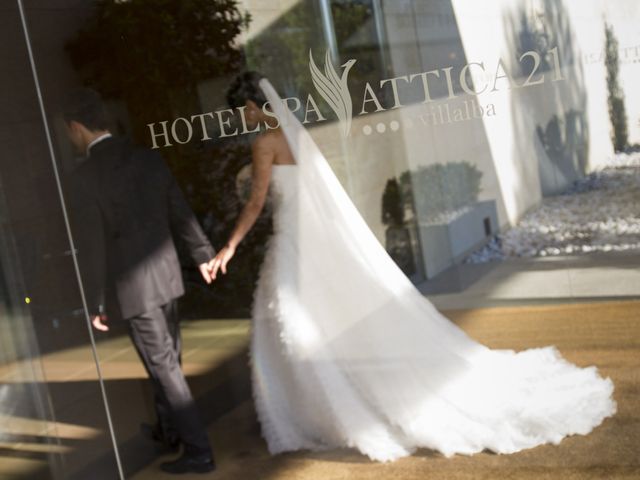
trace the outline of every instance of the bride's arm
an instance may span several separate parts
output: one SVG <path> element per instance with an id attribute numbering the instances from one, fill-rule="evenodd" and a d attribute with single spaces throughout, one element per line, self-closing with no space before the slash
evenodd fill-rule
<path id="1" fill-rule="evenodd" d="M 273 150 L 264 145 L 260 137 L 254 144 L 252 148 L 252 172 L 251 193 L 237 220 L 236 225 L 225 246 L 230 246 L 236 248 L 252 227 L 260 214 L 264 206 L 268 191 L 274 154 Z"/>
<path id="2" fill-rule="evenodd" d="M 252 147 L 252 174 L 251 193 L 239 216 L 235 226 L 226 244 L 212 261 L 212 278 L 215 279 L 218 268 L 226 274 L 226 265 L 233 256 L 238 245 L 254 225 L 264 206 L 268 191 L 274 157 L 274 151 L 268 144 L 266 137 L 258 137 Z"/>

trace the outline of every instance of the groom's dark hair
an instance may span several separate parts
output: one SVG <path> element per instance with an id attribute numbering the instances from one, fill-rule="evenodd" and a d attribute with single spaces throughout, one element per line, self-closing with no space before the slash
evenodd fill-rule
<path id="1" fill-rule="evenodd" d="M 108 115 L 103 101 L 99 93 L 90 88 L 82 87 L 68 93 L 65 99 L 63 107 L 63 118 L 67 124 L 74 120 L 83 125 L 91 131 L 106 130 L 109 126 Z"/>
<path id="2" fill-rule="evenodd" d="M 255 71 L 248 71 L 240 74 L 231 82 L 226 95 L 228 105 L 233 109 L 244 106 L 246 101 L 251 99 L 261 109 L 267 100 L 259 85 L 260 80 L 265 76 Z"/>

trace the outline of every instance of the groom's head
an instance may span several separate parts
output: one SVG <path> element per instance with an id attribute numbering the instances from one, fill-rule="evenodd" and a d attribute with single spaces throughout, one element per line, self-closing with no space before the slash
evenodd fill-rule
<path id="1" fill-rule="evenodd" d="M 85 153 L 89 144 L 96 138 L 103 134 L 108 132 L 108 116 L 103 102 L 100 96 L 96 91 L 89 88 L 80 88 L 68 94 L 65 101 L 63 111 L 63 116 L 67 129 L 67 133 L 69 138 L 79 153 Z"/>

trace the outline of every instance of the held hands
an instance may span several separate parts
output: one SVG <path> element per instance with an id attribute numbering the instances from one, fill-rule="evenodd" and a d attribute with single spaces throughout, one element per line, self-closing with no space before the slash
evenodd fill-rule
<path id="1" fill-rule="evenodd" d="M 209 264 L 211 269 L 211 278 L 215 280 L 219 269 L 224 274 L 228 273 L 226 269 L 228 263 L 233 257 L 235 253 L 235 247 L 228 244 L 224 247 L 223 247 Z"/>
<path id="2" fill-rule="evenodd" d="M 200 272 L 203 278 L 208 285 L 212 282 L 212 278 L 211 271 L 212 273 L 212 268 L 211 268 L 213 260 L 210 261 L 205 263 L 200 264 L 199 267 Z"/>
<path id="3" fill-rule="evenodd" d="M 227 264 L 235 254 L 235 248 L 230 245 L 223 247 L 213 259 L 206 263 L 200 264 L 199 267 L 201 274 L 206 283 L 209 284 L 216 279 L 217 273 L 220 268 L 223 274 L 226 274 L 226 268 Z"/>

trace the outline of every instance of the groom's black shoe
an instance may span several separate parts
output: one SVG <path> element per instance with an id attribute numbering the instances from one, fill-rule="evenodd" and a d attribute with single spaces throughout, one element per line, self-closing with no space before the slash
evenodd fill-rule
<path id="1" fill-rule="evenodd" d="M 173 453 L 178 451 L 181 443 L 179 437 L 172 435 L 165 435 L 158 424 L 154 426 L 143 422 L 140 426 L 140 431 L 144 437 L 156 443 L 157 450 L 163 453 L 168 452 Z"/>
<path id="2" fill-rule="evenodd" d="M 165 472 L 174 474 L 193 473 L 207 473 L 215 470 L 216 466 L 211 454 L 207 452 L 197 454 L 184 452 L 182 456 L 175 460 L 170 462 L 165 462 L 160 465 L 160 469 Z"/>

